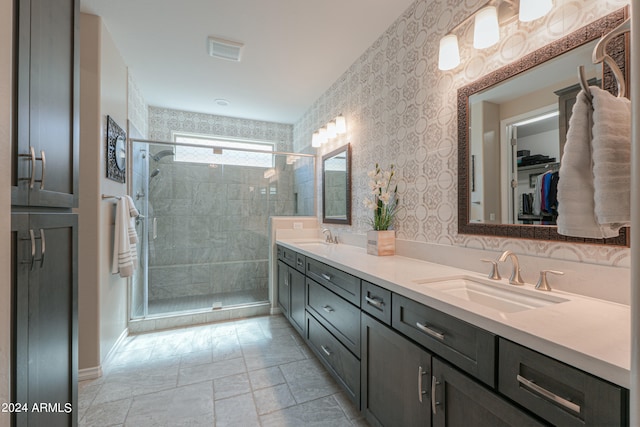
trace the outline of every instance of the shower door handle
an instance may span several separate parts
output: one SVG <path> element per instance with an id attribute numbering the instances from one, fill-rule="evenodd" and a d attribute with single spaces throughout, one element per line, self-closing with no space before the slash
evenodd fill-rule
<path id="1" fill-rule="evenodd" d="M 155 217 L 153 218 L 152 227 L 152 237 L 154 241 L 157 237 L 157 217 Z"/>

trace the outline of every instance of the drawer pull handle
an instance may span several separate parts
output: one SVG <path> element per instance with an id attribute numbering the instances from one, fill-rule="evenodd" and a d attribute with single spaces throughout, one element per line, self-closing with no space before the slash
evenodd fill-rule
<path id="1" fill-rule="evenodd" d="M 323 351 L 327 356 L 331 356 L 332 352 L 328 349 L 329 348 L 323 345 L 321 345 L 321 348 Z"/>
<path id="2" fill-rule="evenodd" d="M 437 411 L 437 406 L 440 405 L 440 402 L 436 401 L 436 386 L 441 384 L 440 383 L 435 376 L 432 376 L 431 393 L 431 401 L 432 411 L 433 415 L 436 415 Z"/>
<path id="3" fill-rule="evenodd" d="M 301 267 L 305 265 L 304 264 L 301 260 L 297 260 L 297 265 Z"/>
<path id="4" fill-rule="evenodd" d="M 423 401 L 423 395 L 426 395 L 427 393 L 423 388 L 423 376 L 427 374 L 428 373 L 424 370 L 423 370 L 422 366 L 419 366 L 418 373 L 418 398 L 420 403 L 424 402 Z"/>
<path id="5" fill-rule="evenodd" d="M 323 305 L 323 310 L 327 312 L 328 313 L 334 312 L 335 311 L 331 306 L 327 305 L 325 305 L 324 307 Z"/>
<path id="6" fill-rule="evenodd" d="M 383 301 L 376 298 L 375 297 L 373 298 L 366 296 L 365 299 L 368 304 L 380 309 L 382 309 L 384 305 L 384 303 Z"/>
<path id="7" fill-rule="evenodd" d="M 523 377 L 520 375 L 516 376 L 517 381 L 526 387 L 531 389 L 544 397 L 554 402 L 559 404 L 568 409 L 579 414 L 581 410 L 580 406 L 566 399 L 561 397 L 550 391 L 534 383 L 533 381 Z"/>
<path id="8" fill-rule="evenodd" d="M 416 326 L 421 330 L 431 336 L 440 340 L 444 340 L 446 336 L 442 333 L 432 329 L 429 327 L 419 322 L 416 322 Z"/>
<path id="9" fill-rule="evenodd" d="M 41 170 L 42 174 L 40 180 L 36 180 L 33 182 L 39 182 L 40 184 L 40 190 L 44 190 L 45 186 L 46 161 L 45 152 L 41 150 L 41 157 L 35 159 L 38 160 L 42 162 L 41 165 Z"/>
<path id="10" fill-rule="evenodd" d="M 331 281 L 332 277 L 329 275 L 325 273 L 322 273 L 321 275 L 325 280 L 330 281 Z"/>

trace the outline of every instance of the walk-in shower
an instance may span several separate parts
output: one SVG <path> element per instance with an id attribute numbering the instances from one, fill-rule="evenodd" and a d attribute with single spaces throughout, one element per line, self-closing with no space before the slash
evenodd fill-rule
<path id="1" fill-rule="evenodd" d="M 269 242 L 268 225 L 270 216 L 314 215 L 314 156 L 277 152 L 271 144 L 255 145 L 259 148 L 240 148 L 219 145 L 215 147 L 195 143 L 179 144 L 132 140 L 133 167 L 132 180 L 132 193 L 138 209 L 144 218 L 138 227 L 140 242 L 140 267 L 134 278 L 131 295 L 131 319 L 141 319 L 197 311 L 202 311 L 256 304 L 269 304 L 268 269 Z"/>

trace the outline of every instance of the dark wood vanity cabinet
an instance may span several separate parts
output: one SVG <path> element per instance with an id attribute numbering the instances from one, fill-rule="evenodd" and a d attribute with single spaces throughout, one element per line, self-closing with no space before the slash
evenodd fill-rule
<path id="1" fill-rule="evenodd" d="M 284 314 L 301 335 L 305 335 L 305 278 L 304 274 L 297 270 L 295 266 L 297 261 L 297 254 L 286 249 L 278 246 L 278 285 L 278 303 Z M 286 261 L 290 261 L 291 265 L 287 264 Z"/>
<path id="2" fill-rule="evenodd" d="M 11 395 L 11 403 L 27 406 L 29 412 L 12 412 L 12 426 L 77 426 L 78 333 L 77 216 L 70 210 L 78 206 L 79 168 L 79 0 L 12 0 L 14 13 L 13 73 L 11 152 L 11 239 L 12 251 L 11 268 L 12 304 Z"/>
<path id="3" fill-rule="evenodd" d="M 431 425 L 431 367 L 432 359 L 429 353 L 398 333 L 366 314 L 362 314 L 362 362 L 361 367 L 362 389 L 362 410 L 371 425 L 379 427 L 409 427 L 416 426 L 427 427 Z"/>
<path id="4" fill-rule="evenodd" d="M 279 301 L 284 313 L 372 426 L 422 426 L 475 427 L 560 425 L 565 426 L 627 426 L 629 409 L 627 390 L 507 340 L 467 322 L 352 275 L 308 256 L 304 257 L 285 247 L 278 246 Z M 301 277 L 304 285 L 297 295 L 295 289 L 300 289 L 294 277 Z M 298 261 L 305 258 L 305 275 L 300 272 Z M 305 323 L 301 329 L 298 322 L 303 314 Z M 304 298 L 301 311 L 299 297 Z"/>
<path id="5" fill-rule="evenodd" d="M 16 29 L 15 55 L 16 71 L 14 77 L 16 84 L 12 152 L 12 184 L 11 193 L 12 205 L 63 208 L 78 207 L 79 134 L 79 0 L 15 0 L 16 18 L 14 25 Z"/>
<path id="6" fill-rule="evenodd" d="M 77 382 L 78 376 L 77 339 L 78 286 L 77 269 L 77 215 L 70 213 L 37 213 L 13 212 L 12 217 L 12 229 L 11 238 L 12 252 L 13 322 L 12 377 L 12 402 L 27 405 L 28 411 L 13 412 L 13 426 L 69 426 L 77 424 Z M 33 411 L 33 405 L 52 405 L 42 412 Z"/>

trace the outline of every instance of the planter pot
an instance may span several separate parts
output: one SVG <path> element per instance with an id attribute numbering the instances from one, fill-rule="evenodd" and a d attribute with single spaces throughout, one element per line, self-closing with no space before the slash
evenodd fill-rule
<path id="1" fill-rule="evenodd" d="M 395 255 L 395 230 L 391 230 L 377 231 L 373 230 L 367 232 L 367 253 L 378 256 L 386 256 Z"/>

